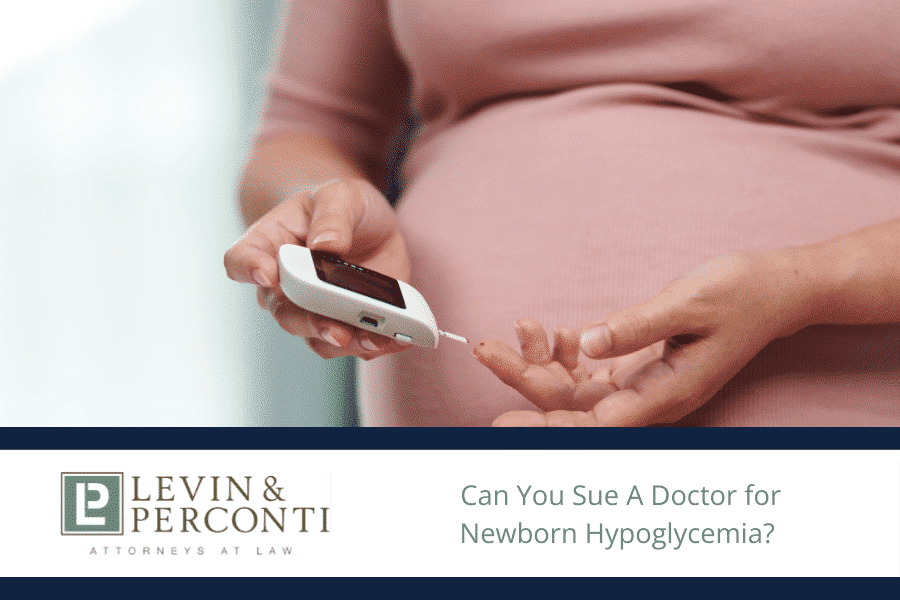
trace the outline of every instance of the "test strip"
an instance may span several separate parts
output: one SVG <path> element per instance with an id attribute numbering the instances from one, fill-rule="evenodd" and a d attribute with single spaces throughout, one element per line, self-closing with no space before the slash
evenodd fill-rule
<path id="1" fill-rule="evenodd" d="M 457 341 L 468 344 L 470 342 L 467 338 L 457 335 L 440 330 L 437 331 L 441 335 L 454 340 Z"/>

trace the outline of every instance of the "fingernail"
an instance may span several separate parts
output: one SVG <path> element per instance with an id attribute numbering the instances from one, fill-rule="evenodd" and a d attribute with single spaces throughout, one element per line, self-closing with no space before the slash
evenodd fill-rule
<path id="1" fill-rule="evenodd" d="M 521 330 L 517 322 L 515 325 L 515 329 L 517 337 L 520 347 L 524 345 L 524 341 Z"/>
<path id="2" fill-rule="evenodd" d="M 411 345 L 411 342 L 404 339 L 396 338 L 395 336 L 394 341 L 400 346 L 407 346 Z"/>
<path id="3" fill-rule="evenodd" d="M 325 341 L 334 346 L 338 347 L 342 347 L 340 343 L 339 343 L 330 329 L 325 328 L 320 331 L 320 335 Z"/>
<path id="4" fill-rule="evenodd" d="M 374 344 L 371 340 L 366 337 L 362 337 L 359 341 L 360 345 L 365 349 L 371 351 L 377 351 L 379 350 L 378 346 Z"/>
<path id="5" fill-rule="evenodd" d="M 580 344 L 582 351 L 589 356 L 593 356 L 602 354 L 611 349 L 612 345 L 611 332 L 606 324 L 588 329 L 582 333 Z"/>
<path id="6" fill-rule="evenodd" d="M 311 245 L 318 245 L 323 243 L 336 241 L 340 238 L 337 233 L 332 231 L 327 231 L 320 234 L 312 241 Z"/>
<path id="7" fill-rule="evenodd" d="M 258 269 L 251 270 L 251 277 L 256 284 L 262 287 L 271 287 L 271 283 L 267 277 Z"/>

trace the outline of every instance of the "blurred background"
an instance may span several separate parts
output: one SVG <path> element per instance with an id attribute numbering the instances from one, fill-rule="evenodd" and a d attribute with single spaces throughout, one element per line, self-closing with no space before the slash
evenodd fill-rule
<path id="1" fill-rule="evenodd" d="M 298 339 L 284 334 L 256 304 L 253 288 L 227 280 L 222 263 L 223 253 L 242 232 L 236 201 L 236 185 L 262 102 L 262 80 L 274 48 L 280 3 L 276 0 L 42 0 L 5 4 L 0 29 L 0 415 L 0 425 L 117 426 L 335 426 L 356 424 L 353 362 L 321 361 Z"/>

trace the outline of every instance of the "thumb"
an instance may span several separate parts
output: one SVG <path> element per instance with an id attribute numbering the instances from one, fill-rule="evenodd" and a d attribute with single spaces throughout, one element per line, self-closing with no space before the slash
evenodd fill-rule
<path id="1" fill-rule="evenodd" d="M 345 256 L 364 256 L 379 248 L 395 234 L 397 228 L 394 210 L 380 192 L 369 182 L 359 179 L 340 179 L 326 183 L 304 199 L 304 207 L 310 218 L 307 245 L 310 249 L 326 251 Z"/>
<path id="2" fill-rule="evenodd" d="M 625 355 L 639 350 L 662 340 L 682 334 L 700 333 L 693 331 L 687 317 L 684 301 L 680 294 L 670 290 L 666 290 L 643 303 L 607 315 L 604 319 L 591 323 L 583 328 L 581 336 L 581 349 L 590 358 L 600 358 Z"/>
<path id="3" fill-rule="evenodd" d="M 303 203 L 309 218 L 309 228 L 307 236 L 307 246 L 312 249 L 326 250 L 338 254 L 346 254 L 351 248 L 354 231 L 364 215 L 366 202 L 356 185 L 348 180 L 334 180 L 325 184 L 307 196 Z"/>

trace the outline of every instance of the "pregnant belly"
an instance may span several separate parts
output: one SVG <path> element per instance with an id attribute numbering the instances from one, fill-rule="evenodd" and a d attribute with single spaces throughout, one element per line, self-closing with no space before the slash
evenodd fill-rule
<path id="1" fill-rule="evenodd" d="M 490 107 L 414 146 L 407 171 L 409 183 L 398 211 L 413 261 L 413 282 L 431 304 L 440 327 L 475 339 L 496 338 L 515 346 L 514 319 L 532 315 L 551 329 L 559 323 L 575 327 L 652 296 L 678 275 L 714 255 L 733 250 L 753 251 L 814 242 L 897 216 L 900 177 L 897 147 L 841 133 L 754 122 L 725 107 L 717 109 L 704 100 L 673 103 L 668 91 L 656 95 L 651 87 L 610 86 L 505 102 Z M 444 420 L 449 412 L 459 421 L 488 421 L 504 410 L 530 407 L 474 361 L 467 349 L 449 347 L 432 354 L 408 353 L 389 368 L 402 370 L 392 393 L 418 403 L 420 412 Z M 877 332 L 870 328 L 841 328 L 841 342 L 851 353 L 856 342 L 870 349 L 873 334 L 889 346 L 900 339 L 895 328 Z M 895 373 L 887 383 L 897 395 L 897 365 L 881 359 L 875 371 Z M 803 342 L 804 332 L 766 352 L 796 354 L 790 344 Z M 897 418 L 897 405 L 880 403 L 875 412 Z M 784 362 L 766 357 L 766 373 L 778 372 Z M 729 394 L 738 399 L 745 389 L 761 387 L 731 385 Z M 791 373 L 815 368 L 794 362 L 786 367 Z M 751 379 L 769 377 L 751 364 Z M 839 357 L 829 372 L 842 369 Z"/>

